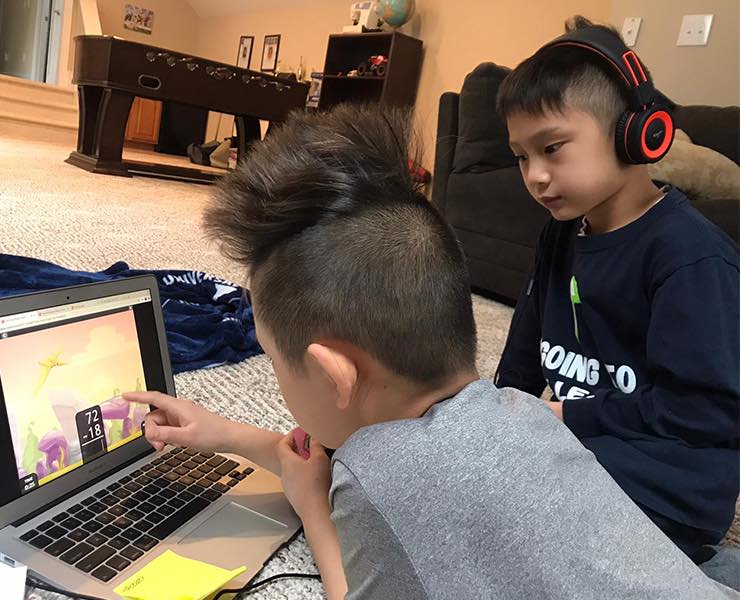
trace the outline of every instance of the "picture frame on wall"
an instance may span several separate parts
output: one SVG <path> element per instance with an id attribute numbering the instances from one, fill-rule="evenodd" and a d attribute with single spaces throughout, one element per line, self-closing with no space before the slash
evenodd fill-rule
<path id="1" fill-rule="evenodd" d="M 241 36 L 240 38 L 238 54 L 236 66 L 240 68 L 249 69 L 252 53 L 254 41 L 254 36 Z"/>
<path id="2" fill-rule="evenodd" d="M 277 66 L 279 49 L 281 36 L 278 34 L 273 35 L 266 35 L 264 39 L 261 66 L 261 71 L 275 73 Z"/>
<path id="3" fill-rule="evenodd" d="M 126 4 L 124 8 L 124 28 L 138 32 L 150 35 L 152 34 L 154 15 L 154 11 L 131 4 Z"/>

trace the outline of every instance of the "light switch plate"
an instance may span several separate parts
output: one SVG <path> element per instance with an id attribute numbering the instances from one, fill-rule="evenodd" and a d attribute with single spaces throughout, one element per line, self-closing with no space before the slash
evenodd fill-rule
<path id="1" fill-rule="evenodd" d="M 710 14 L 706 15 L 684 15 L 678 37 L 677 46 L 688 46 L 707 45 L 707 43 L 713 19 L 713 15 Z"/>
<path id="2" fill-rule="evenodd" d="M 631 47 L 635 45 L 639 31 L 642 19 L 641 17 L 626 17 L 624 21 L 621 34 L 626 46 Z"/>

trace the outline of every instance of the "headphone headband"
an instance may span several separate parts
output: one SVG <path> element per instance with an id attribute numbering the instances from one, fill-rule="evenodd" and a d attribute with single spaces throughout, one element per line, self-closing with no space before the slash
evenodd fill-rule
<path id="1" fill-rule="evenodd" d="M 615 129 L 615 146 L 619 159 L 628 164 L 643 164 L 657 161 L 665 155 L 670 147 L 674 136 L 674 124 L 669 111 L 655 105 L 655 90 L 652 82 L 635 53 L 624 45 L 618 35 L 599 27 L 588 27 L 560 36 L 542 48 L 565 46 L 579 47 L 598 56 L 615 69 L 626 88 L 628 97 L 628 109 L 618 118 Z"/>
<path id="2" fill-rule="evenodd" d="M 575 46 L 596 54 L 608 62 L 616 71 L 628 90 L 630 107 L 634 110 L 651 105 L 654 101 L 655 96 L 653 83 L 636 54 L 624 45 L 616 35 L 595 27 L 590 27 L 577 30 L 559 37 L 547 44 L 543 48 L 562 46 Z"/>

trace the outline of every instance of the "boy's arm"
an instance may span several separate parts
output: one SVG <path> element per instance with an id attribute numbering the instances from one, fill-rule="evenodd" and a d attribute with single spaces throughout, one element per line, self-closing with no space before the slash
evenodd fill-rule
<path id="1" fill-rule="evenodd" d="M 306 538 L 321 576 L 328 600 L 344 600 L 347 589 L 339 540 L 336 528 L 331 519 L 331 509 L 328 496 L 332 478 L 330 463 L 323 446 L 311 437 L 308 458 L 304 459 L 297 453 L 295 436 L 291 433 L 281 438 L 276 446 L 276 455 L 281 465 L 283 488 L 288 499 L 302 521 Z"/>
<path id="2" fill-rule="evenodd" d="M 429 594 L 423 583 L 419 572 L 411 561 L 408 549 L 404 546 L 389 520 L 390 515 L 382 514 L 377 497 L 371 500 L 370 492 L 347 466 L 335 457 L 333 466 L 330 498 L 333 509 L 332 516 L 340 543 L 348 591 L 346 600 L 386 600 L 390 598 L 427 598 Z M 414 518 L 418 525 L 418 517 L 412 507 L 399 501 L 397 508 L 400 518 Z M 425 552 L 434 552 L 433 548 L 427 548 Z"/>
<path id="3" fill-rule="evenodd" d="M 740 338 L 738 308 L 740 304 L 740 275 L 736 266 L 719 257 L 711 257 L 678 269 L 655 292 L 651 306 L 651 318 L 646 343 L 648 364 L 654 379 L 628 394 L 616 389 L 597 390 L 589 401 L 565 400 L 562 405 L 564 422 L 578 438 L 608 435 L 624 438 L 637 434 L 644 434 L 678 438 L 689 444 L 701 445 L 737 440 L 740 415 L 740 378 L 738 372 L 740 361 Z"/>
<path id="4" fill-rule="evenodd" d="M 246 424 L 237 423 L 211 412 L 193 402 L 151 391 L 149 392 L 127 392 L 122 395 L 125 400 L 151 406 L 155 409 L 146 415 L 144 431 L 147 439 L 157 450 L 161 450 L 165 444 L 188 447 L 205 452 L 223 452 L 237 454 L 252 461 L 278 475 L 281 473 L 276 447 L 283 435 Z"/>
<path id="5" fill-rule="evenodd" d="M 542 371 L 540 355 L 541 325 L 539 310 L 540 285 L 546 282 L 547 273 L 542 254 L 550 227 L 549 222 L 540 236 L 537 248 L 534 268 L 519 296 L 508 334 L 506 343 L 497 370 L 494 381 L 497 388 L 512 387 L 539 397 L 546 385 Z"/>
<path id="6" fill-rule="evenodd" d="M 229 422 L 230 426 L 225 433 L 225 451 L 244 457 L 277 475 L 281 475 L 280 463 L 277 456 L 276 448 L 283 435 L 273 431 L 262 429 L 251 425 L 233 422 Z"/>
<path id="7" fill-rule="evenodd" d="M 347 592 L 347 585 L 345 577 L 339 541 L 335 525 L 330 518 L 331 510 L 327 499 L 325 506 L 316 510 L 313 514 L 303 517 L 304 533 L 321 576 L 323 584 L 328 600 L 343 600 Z"/>

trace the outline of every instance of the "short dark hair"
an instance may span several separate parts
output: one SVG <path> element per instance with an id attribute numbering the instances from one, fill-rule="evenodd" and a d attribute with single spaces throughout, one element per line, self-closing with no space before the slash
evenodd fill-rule
<path id="1" fill-rule="evenodd" d="M 618 75 L 603 59 L 586 50 L 571 46 L 543 47 L 518 65 L 504 80 L 499 88 L 497 99 L 497 111 L 505 119 L 517 111 L 540 116 L 547 111 L 561 113 L 565 107 L 590 114 L 608 134 L 613 133 L 619 116 L 626 110 L 628 103 L 626 90 Z M 621 36 L 613 27 L 594 24 L 579 14 L 567 20 L 565 26 L 566 33 L 588 27 L 605 31 L 621 40 Z"/>
<path id="2" fill-rule="evenodd" d="M 281 353 L 299 370 L 308 344 L 321 338 L 347 341 L 370 353 L 393 372 L 423 384 L 434 385 L 475 366 L 476 338 L 466 261 L 454 233 L 412 179 L 408 169 L 413 135 L 408 111 L 345 104 L 329 112 L 292 114 L 285 123 L 254 147 L 233 173 L 224 178 L 205 216 L 206 229 L 221 242 L 223 253 L 247 267 L 261 322 L 269 328 Z"/>

